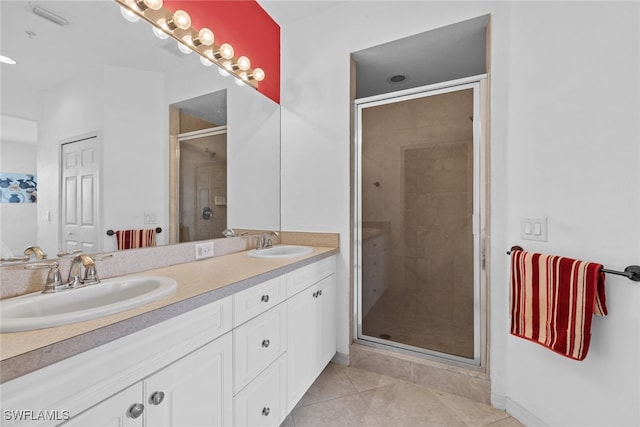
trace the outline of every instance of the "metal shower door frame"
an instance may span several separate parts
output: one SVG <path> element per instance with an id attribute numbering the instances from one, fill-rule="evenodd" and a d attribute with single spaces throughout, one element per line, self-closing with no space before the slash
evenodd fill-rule
<path id="1" fill-rule="evenodd" d="M 486 332 L 486 321 L 483 317 L 481 311 L 486 304 L 482 299 L 484 294 L 481 281 L 483 239 L 480 214 L 484 197 L 484 175 L 481 169 L 482 150 L 484 142 L 482 136 L 482 112 L 480 108 L 481 90 L 481 81 L 486 80 L 486 74 L 456 80 L 358 99 L 354 100 L 355 118 L 355 150 L 354 175 L 356 179 L 354 194 L 353 241 L 354 257 L 353 273 L 354 281 L 353 322 L 355 342 L 381 348 L 424 357 L 440 361 L 478 367 L 483 365 L 484 343 Z M 468 358 L 364 335 L 362 331 L 362 190 L 362 111 L 367 108 L 463 90 L 473 89 L 473 222 L 474 270 L 474 358 Z"/>

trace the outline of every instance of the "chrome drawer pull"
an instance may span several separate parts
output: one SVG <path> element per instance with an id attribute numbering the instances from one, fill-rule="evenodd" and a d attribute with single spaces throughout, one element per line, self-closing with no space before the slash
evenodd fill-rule
<path id="1" fill-rule="evenodd" d="M 270 340 L 266 339 L 262 341 L 262 347 L 264 348 L 268 348 L 270 344 Z"/>
<path id="2" fill-rule="evenodd" d="M 130 418 L 135 419 L 141 416 L 144 410 L 144 405 L 140 403 L 137 403 L 132 405 L 129 409 L 127 413 Z"/>
<path id="3" fill-rule="evenodd" d="M 261 301 L 266 303 L 268 302 L 270 298 L 269 299 L 269 295 L 264 295 L 261 297 Z"/>
<path id="4" fill-rule="evenodd" d="M 155 391 L 150 397 L 150 403 L 154 405 L 158 405 L 164 400 L 165 394 L 164 392 L 160 391 Z"/>
<path id="5" fill-rule="evenodd" d="M 264 409 L 263 407 L 262 414 L 264 416 L 268 416 L 270 413 L 270 409 L 269 407 L 265 407 Z"/>

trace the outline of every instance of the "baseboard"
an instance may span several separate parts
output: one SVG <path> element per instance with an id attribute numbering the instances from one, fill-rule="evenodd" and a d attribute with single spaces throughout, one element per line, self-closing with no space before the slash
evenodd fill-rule
<path id="1" fill-rule="evenodd" d="M 549 424 L 545 422 L 525 408 L 516 402 L 506 397 L 492 393 L 491 398 L 492 405 L 496 408 L 504 410 L 527 427 L 549 427 Z"/>
<path id="2" fill-rule="evenodd" d="M 349 356 L 349 354 L 338 352 L 337 351 L 331 361 L 332 362 L 336 364 L 344 366 L 348 366 L 350 361 Z"/>

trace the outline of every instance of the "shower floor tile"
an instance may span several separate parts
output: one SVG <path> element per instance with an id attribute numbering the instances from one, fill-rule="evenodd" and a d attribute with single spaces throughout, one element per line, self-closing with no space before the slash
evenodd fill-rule
<path id="1" fill-rule="evenodd" d="M 419 290 L 413 289 L 407 289 L 399 291 L 388 289 L 380 298 L 363 319 L 363 335 L 389 340 L 398 343 L 473 359 L 473 318 L 466 322 L 455 321 L 454 310 L 446 307 L 440 307 L 437 311 L 416 303 L 424 299 Z"/>

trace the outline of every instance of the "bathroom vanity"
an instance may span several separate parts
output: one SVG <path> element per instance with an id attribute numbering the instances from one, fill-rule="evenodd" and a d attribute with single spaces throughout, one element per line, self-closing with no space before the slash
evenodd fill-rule
<path id="1" fill-rule="evenodd" d="M 90 425 L 119 426 L 263 426 L 280 424 L 335 354 L 336 349 L 335 300 L 335 248 L 315 247 L 311 255 L 290 259 L 252 259 L 243 252 L 197 262 L 166 267 L 143 273 L 173 277 L 178 283 L 176 294 L 141 308 L 100 319 L 49 329 L 52 342 L 29 349 L 27 342 L 46 335 L 45 330 L 3 334 L 3 343 L 19 348 L 20 353 L 6 359 L 3 353 L 3 365 L 13 369 L 21 362 L 30 371 L 2 383 L 2 426 L 86 426 Z M 75 344 L 79 349 L 77 353 L 45 366 L 49 354 L 61 351 L 73 353 Z M 85 352 L 80 348 L 92 338 L 98 344 Z"/>

